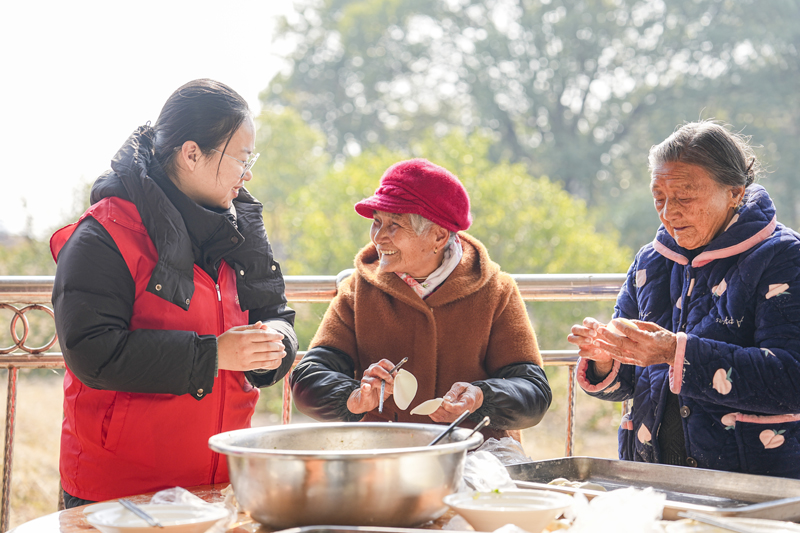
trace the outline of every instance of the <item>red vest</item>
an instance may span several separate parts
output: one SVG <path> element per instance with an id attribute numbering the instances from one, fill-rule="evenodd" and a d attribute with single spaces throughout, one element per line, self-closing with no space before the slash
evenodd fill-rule
<path id="1" fill-rule="evenodd" d="M 153 394 L 106 391 L 88 388 L 67 368 L 64 384 L 64 416 L 61 441 L 60 470 L 62 486 L 71 496 L 98 501 L 159 490 L 175 486 L 187 487 L 229 481 L 226 459 L 208 448 L 208 438 L 218 433 L 248 427 L 259 395 L 258 389 L 251 386 L 242 372 L 220 370 L 212 391 L 200 400 L 190 395 Z M 194 331 L 201 335 L 219 335 L 232 327 L 248 323 L 248 314 L 239 308 L 235 272 L 223 261 L 219 270 L 218 283 L 221 296 L 213 279 L 195 264 L 194 269 L 195 291 L 187 312 L 145 290 L 159 256 L 133 203 L 116 198 L 106 198 L 89 209 L 79 221 L 56 232 L 51 239 L 51 249 L 55 259 L 82 219 L 91 215 L 111 234 L 125 261 L 135 282 L 136 291 L 130 330 L 149 329 Z"/>

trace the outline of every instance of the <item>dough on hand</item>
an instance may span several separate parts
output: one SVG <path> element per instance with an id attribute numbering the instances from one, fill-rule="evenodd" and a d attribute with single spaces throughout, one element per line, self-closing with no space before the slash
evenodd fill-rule
<path id="1" fill-rule="evenodd" d="M 410 414 L 415 415 L 429 415 L 436 411 L 441 405 L 443 401 L 443 398 L 435 398 L 421 403 L 411 410 Z"/>
<path id="2" fill-rule="evenodd" d="M 628 337 L 614 325 L 614 320 L 618 321 L 627 326 L 638 329 L 638 327 L 635 323 L 628 319 L 624 318 L 616 318 L 609 322 L 606 326 L 607 329 L 613 333 L 624 337 Z"/>

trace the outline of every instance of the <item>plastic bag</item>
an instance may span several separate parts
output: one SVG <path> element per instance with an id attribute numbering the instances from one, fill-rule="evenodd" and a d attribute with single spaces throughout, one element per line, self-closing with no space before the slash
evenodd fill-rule
<path id="1" fill-rule="evenodd" d="M 225 496 L 225 501 L 218 503 L 209 503 L 181 487 L 175 487 L 157 492 L 150 500 L 150 504 L 183 505 L 198 507 L 202 507 L 209 506 L 225 508 L 228 512 L 227 516 L 218 521 L 205 532 L 208 533 L 223 533 L 229 529 L 236 521 L 238 517 L 238 509 L 230 485 L 221 491 Z"/>
<path id="2" fill-rule="evenodd" d="M 568 533 L 646 533 L 660 531 L 659 522 L 661 518 L 666 495 L 662 493 L 655 492 L 651 487 L 643 490 L 630 487 L 601 494 L 590 501 L 582 494 L 577 492 L 574 496 L 575 502 L 565 515 L 573 521 Z"/>
<path id="3" fill-rule="evenodd" d="M 475 453 L 482 451 L 488 452 L 498 458 L 503 465 L 508 465 L 521 463 L 532 462 L 531 458 L 525 455 L 524 450 L 519 442 L 510 437 L 504 437 L 501 439 L 489 438 L 477 449 Z"/>
<path id="4" fill-rule="evenodd" d="M 465 461 L 464 472 L 459 492 L 472 491 L 490 492 L 490 491 L 503 489 L 507 490 L 516 488 L 514 483 L 505 467 L 497 457 L 488 451 L 479 451 L 468 454 Z"/>
<path id="5" fill-rule="evenodd" d="M 173 487 L 173 488 L 162 490 L 153 495 L 149 503 L 152 504 L 173 504 L 193 506 L 199 506 L 212 505 L 182 487 Z"/>

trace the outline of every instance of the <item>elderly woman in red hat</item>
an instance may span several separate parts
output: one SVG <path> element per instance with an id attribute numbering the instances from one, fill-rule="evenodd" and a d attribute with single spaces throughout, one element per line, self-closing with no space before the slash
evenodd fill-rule
<path id="1" fill-rule="evenodd" d="M 374 195 L 354 205 L 359 215 L 371 219 L 370 242 L 355 256 L 355 272 L 340 285 L 307 353 L 290 377 L 296 404 L 300 411 L 316 419 L 332 421 L 381 421 L 450 423 L 468 409 L 471 413 L 464 425 L 472 426 L 488 414 L 492 422 L 483 434 L 497 438 L 511 436 L 519 440 L 519 430 L 537 424 L 549 407 L 552 397 L 533 330 L 515 282 L 492 261 L 481 242 L 464 232 L 471 224 L 469 196 L 460 181 L 450 172 L 421 158 L 397 163 L 386 171 Z M 403 368 L 415 376 L 419 386 L 410 408 L 433 398 L 444 398 L 440 407 L 430 415 L 417 415 L 399 407 L 392 396 L 396 374 L 389 372 L 404 356 L 409 359 Z M 386 382 L 382 407 L 379 411 L 382 380 Z"/>

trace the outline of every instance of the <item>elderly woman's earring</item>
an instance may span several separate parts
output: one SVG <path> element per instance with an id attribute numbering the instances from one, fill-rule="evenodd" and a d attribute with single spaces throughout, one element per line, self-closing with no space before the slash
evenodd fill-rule
<path id="1" fill-rule="evenodd" d="M 435 247 L 433 253 L 436 254 L 437 254 L 438 250 L 438 247 Z"/>

